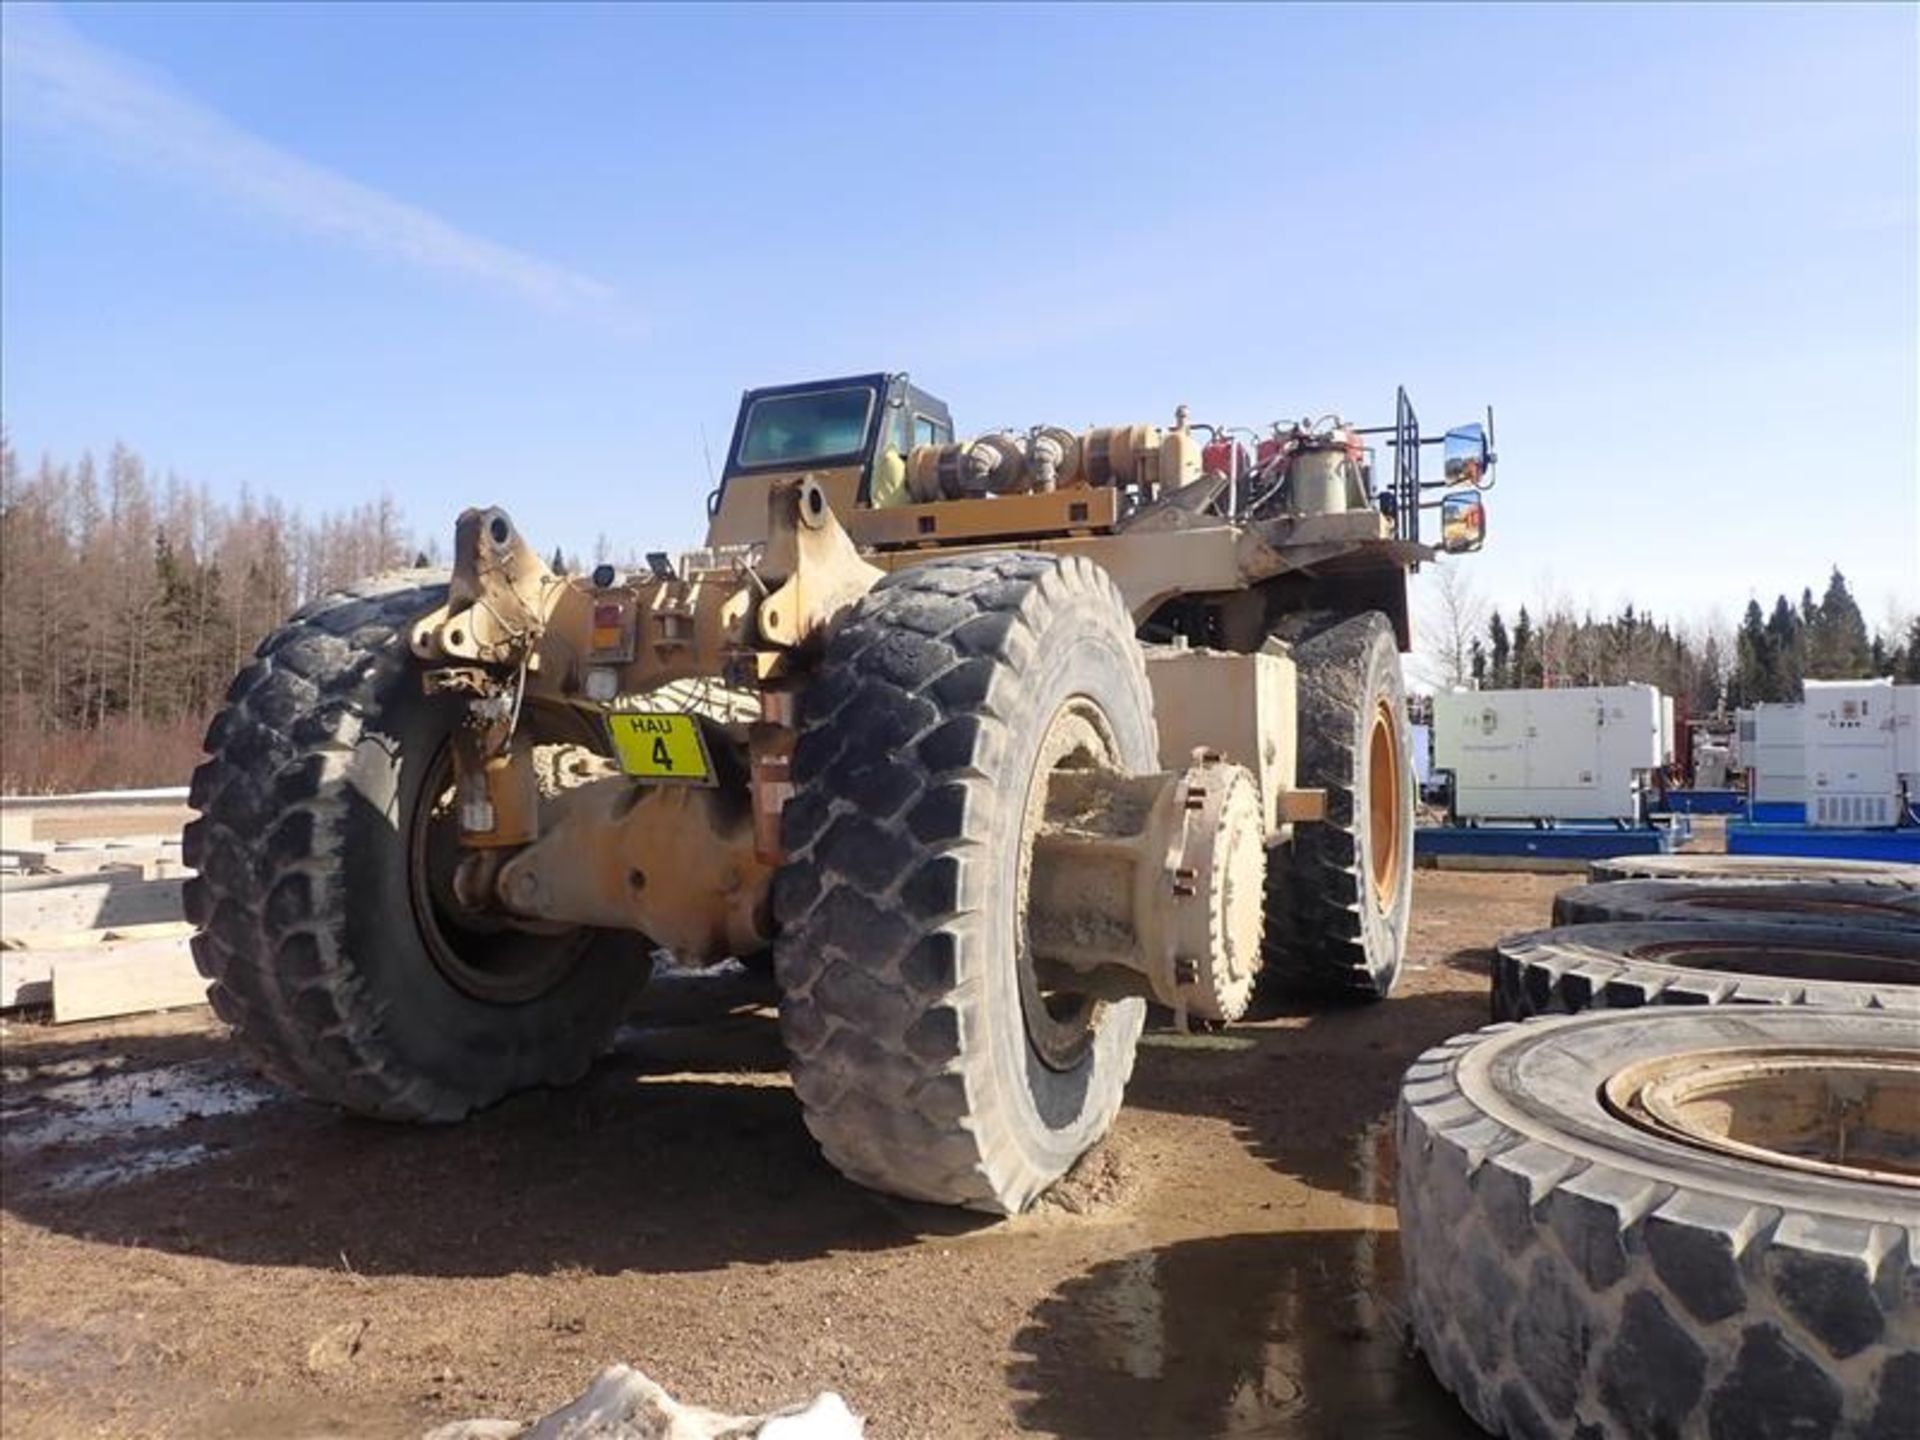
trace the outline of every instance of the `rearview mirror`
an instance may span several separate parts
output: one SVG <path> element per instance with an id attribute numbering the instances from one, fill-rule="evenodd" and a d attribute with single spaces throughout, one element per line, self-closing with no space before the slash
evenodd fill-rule
<path id="1" fill-rule="evenodd" d="M 1444 436 L 1443 468 L 1446 481 L 1451 484 L 1480 484 L 1490 465 L 1491 457 L 1484 427 L 1476 422 L 1448 430 Z"/>
<path id="2" fill-rule="evenodd" d="M 1473 492 L 1459 492 L 1445 495 L 1441 502 L 1441 550 L 1447 553 L 1465 553 L 1479 550 L 1484 543 L 1486 526 L 1484 505 L 1479 495 Z"/>

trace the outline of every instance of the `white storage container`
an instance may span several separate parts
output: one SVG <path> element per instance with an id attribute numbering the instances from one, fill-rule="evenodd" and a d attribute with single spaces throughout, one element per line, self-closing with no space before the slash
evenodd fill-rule
<path id="1" fill-rule="evenodd" d="M 1898 753 L 1902 750 L 1896 688 L 1890 679 L 1805 682 L 1805 765 L 1808 823 L 1818 826 L 1854 828 L 1887 828 L 1900 823 L 1903 807 Z"/>
<path id="2" fill-rule="evenodd" d="M 1638 820 L 1644 776 L 1663 764 L 1663 696 L 1651 685 L 1570 689 L 1442 692 L 1434 696 L 1434 762 L 1454 775 L 1455 814 L 1464 819 Z"/>
<path id="3" fill-rule="evenodd" d="M 1894 686 L 1895 754 L 1895 769 L 1906 780 L 1908 804 L 1920 804 L 1920 685 L 1906 684 Z"/>
<path id="4" fill-rule="evenodd" d="M 1803 706 L 1798 702 L 1763 702 L 1742 713 L 1740 728 L 1742 765 L 1750 772 L 1749 797 L 1754 804 L 1779 804 L 1804 805 L 1807 799 L 1805 758 L 1806 738 Z"/>

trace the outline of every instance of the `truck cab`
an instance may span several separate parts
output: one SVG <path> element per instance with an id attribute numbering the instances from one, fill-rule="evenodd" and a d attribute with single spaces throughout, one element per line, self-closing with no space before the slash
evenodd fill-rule
<path id="1" fill-rule="evenodd" d="M 906 374 L 884 372 L 750 389 L 743 395 L 718 488 L 709 496 L 709 547 L 750 544 L 767 538 L 769 493 L 777 482 L 811 474 L 839 515 L 902 503 L 906 497 L 907 458 L 915 446 L 950 444 L 954 427 L 946 403 L 913 385 Z"/>

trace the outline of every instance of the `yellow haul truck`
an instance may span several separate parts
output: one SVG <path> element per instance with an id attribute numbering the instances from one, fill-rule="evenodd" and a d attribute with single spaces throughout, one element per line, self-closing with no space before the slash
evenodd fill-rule
<path id="1" fill-rule="evenodd" d="M 1185 1021 L 1232 1022 L 1258 979 L 1384 997 L 1404 952 L 1411 886 L 1411 787 L 1399 654 L 1409 646 L 1406 575 L 1438 550 L 1477 548 L 1494 455 L 1479 424 L 1426 440 L 1402 391 L 1394 424 L 1365 431 L 1333 417 L 1250 433 L 1188 422 L 1005 432 L 956 441 L 946 407 L 896 374 L 872 374 L 747 392 L 698 553 L 556 576 L 499 508 L 460 516 L 451 570 L 381 577 L 309 605 L 266 641 L 230 689 L 193 782 L 188 907 L 215 1008 L 268 1071 L 307 1096 L 391 1120 L 452 1121 L 517 1089 L 578 1079 L 629 1010 L 659 947 L 686 963 L 771 959 L 794 1082 L 810 1131 L 845 1175 L 884 1192 L 998 1212 L 1020 1212 L 1105 1133 L 1119 1105 L 1150 1000 Z M 1444 445 L 1444 480 L 1419 479 L 1425 446 Z M 1427 509 L 1442 511 L 1439 546 L 1419 535 Z M 1375 483 L 1376 445 L 1391 452 L 1392 479 Z"/>

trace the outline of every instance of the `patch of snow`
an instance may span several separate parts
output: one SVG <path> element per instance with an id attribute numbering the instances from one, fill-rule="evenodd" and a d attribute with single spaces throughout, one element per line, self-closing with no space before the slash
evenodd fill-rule
<path id="1" fill-rule="evenodd" d="M 569 1404 L 529 1424 L 493 1419 L 456 1422 L 431 1431 L 424 1440 L 862 1440 L 865 1424 L 837 1393 L 824 1392 L 809 1402 L 754 1416 L 730 1415 L 675 1401 L 661 1386 L 631 1366 L 617 1364 L 602 1370 L 582 1395 Z"/>
<path id="2" fill-rule="evenodd" d="M 121 1132 L 175 1127 L 191 1117 L 239 1114 L 256 1109 L 274 1097 L 271 1091 L 248 1082 L 212 1073 L 213 1066 L 178 1064 L 66 1080 L 23 1095 L 14 1090 L 0 1106 L 0 1150 L 10 1153 L 111 1136 Z"/>

